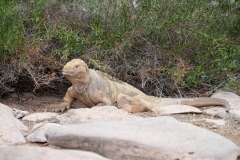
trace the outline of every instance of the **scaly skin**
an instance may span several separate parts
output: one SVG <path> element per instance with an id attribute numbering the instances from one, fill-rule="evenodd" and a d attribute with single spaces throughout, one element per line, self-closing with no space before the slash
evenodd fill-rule
<path id="1" fill-rule="evenodd" d="M 227 101 L 221 99 L 213 98 L 195 98 L 181 99 L 163 98 L 159 98 L 147 95 L 142 92 L 134 87 L 124 82 L 115 79 L 101 72 L 89 69 L 85 62 L 79 59 L 73 59 L 67 63 L 64 67 L 62 71 L 63 75 L 70 81 L 71 81 L 72 85 L 67 91 L 62 103 L 54 110 L 55 112 L 62 111 L 70 108 L 72 103 L 77 99 L 88 107 L 110 105 L 117 105 L 121 109 L 134 113 L 139 112 L 148 111 L 157 106 L 169 105 L 174 104 L 180 104 L 191 105 L 197 107 L 216 105 L 225 106 L 229 111 L 229 105 Z"/>

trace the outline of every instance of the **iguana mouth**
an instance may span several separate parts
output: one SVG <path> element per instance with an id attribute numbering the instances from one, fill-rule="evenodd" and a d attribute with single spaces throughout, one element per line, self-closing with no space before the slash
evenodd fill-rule
<path id="1" fill-rule="evenodd" d="M 73 76 L 78 75 L 77 73 L 65 72 L 63 70 L 62 74 L 65 75 Z"/>

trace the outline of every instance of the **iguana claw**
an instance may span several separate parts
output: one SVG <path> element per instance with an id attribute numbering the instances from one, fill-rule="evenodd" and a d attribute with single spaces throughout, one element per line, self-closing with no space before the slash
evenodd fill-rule
<path id="1" fill-rule="evenodd" d="M 53 107 L 55 108 L 51 111 L 56 112 L 64 112 L 64 111 L 69 109 L 70 107 L 71 106 L 67 106 L 63 104 L 58 104 L 60 105 L 56 105 L 56 107 Z"/>

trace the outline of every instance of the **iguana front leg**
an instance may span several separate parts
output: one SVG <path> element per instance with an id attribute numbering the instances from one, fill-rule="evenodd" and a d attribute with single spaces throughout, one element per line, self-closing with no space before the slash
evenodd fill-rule
<path id="1" fill-rule="evenodd" d="M 97 102 L 96 106 L 101 106 L 112 105 L 112 103 L 110 97 L 105 93 L 99 90 L 95 91 L 93 95 L 94 95 L 93 98 L 94 96 L 94 101 L 98 101 Z"/>
<path id="2" fill-rule="evenodd" d="M 71 96 L 72 88 L 71 86 L 66 93 L 63 99 L 63 102 L 61 104 L 57 105 L 56 104 L 53 110 L 53 112 L 60 112 L 60 111 L 62 112 L 69 109 L 71 107 L 71 103 L 72 104 L 77 100 Z"/>

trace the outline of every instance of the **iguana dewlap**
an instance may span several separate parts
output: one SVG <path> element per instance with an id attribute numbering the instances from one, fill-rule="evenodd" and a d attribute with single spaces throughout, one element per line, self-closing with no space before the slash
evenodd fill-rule
<path id="1" fill-rule="evenodd" d="M 229 111 L 229 105 L 227 101 L 221 99 L 213 98 L 197 98 L 181 99 L 163 98 L 159 98 L 147 95 L 142 92 L 134 87 L 124 82 L 115 79 L 101 72 L 89 69 L 85 62 L 79 59 L 73 59 L 67 63 L 64 67 L 62 71 L 63 75 L 70 81 L 71 81 L 72 85 L 67 91 L 62 103 L 53 111 L 63 111 L 70 108 L 71 105 L 76 99 L 80 101 L 88 107 L 110 105 L 117 105 L 117 107 L 125 110 L 129 112 L 138 112 L 147 111 L 157 106 L 165 105 L 178 104 L 191 105 L 197 107 L 216 105 L 225 106 Z"/>

